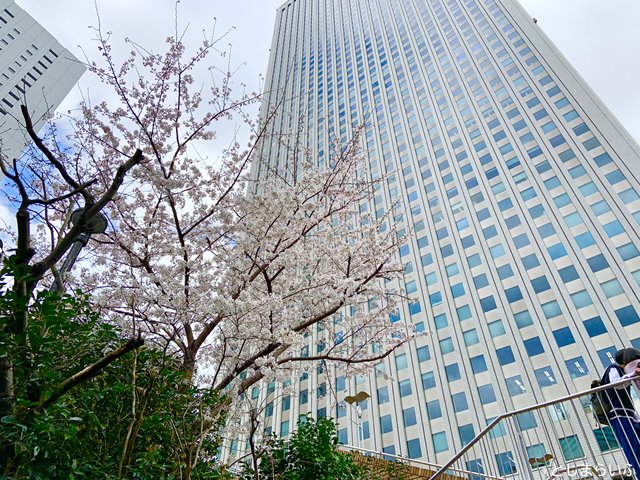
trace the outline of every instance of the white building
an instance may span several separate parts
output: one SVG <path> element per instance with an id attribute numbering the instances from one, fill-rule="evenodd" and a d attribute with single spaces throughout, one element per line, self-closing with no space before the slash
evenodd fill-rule
<path id="1" fill-rule="evenodd" d="M 401 318 L 430 333 L 398 352 L 381 366 L 394 380 L 375 373 L 365 378 L 344 379 L 339 372 L 323 371 L 300 380 L 297 396 L 282 397 L 280 384 L 252 391 L 254 400 L 266 406 L 266 430 L 285 435 L 293 429 L 300 414 L 336 417 L 342 443 L 443 463 L 500 413 L 587 388 L 593 378 L 598 378 L 616 349 L 633 345 L 640 348 L 640 148 L 516 0 L 291 0 L 278 9 L 266 87 L 266 106 L 285 98 L 284 112 L 273 125 L 274 132 L 295 132 L 298 118 L 306 119 L 302 139 L 320 160 L 326 156 L 335 135 L 347 140 L 354 124 L 369 123 L 366 140 L 373 173 L 388 175 L 387 188 L 371 208 L 381 212 L 398 199 L 404 203 L 395 220 L 415 233 L 399 253 L 406 266 L 405 289 L 421 301 L 405 305 L 390 321 Z M 341 400 L 362 390 L 371 395 L 359 421 L 353 409 Z M 281 141 L 267 145 L 263 156 L 274 162 L 287 161 Z M 568 433 L 555 439 L 561 451 L 582 440 Z M 534 433 L 541 420 L 532 415 L 518 427 Z M 540 445 L 526 445 L 529 455 L 541 456 Z M 253 173 L 259 179 L 264 172 L 257 163 Z M 505 459 L 500 474 L 511 473 Z"/>
<path id="2" fill-rule="evenodd" d="M 26 103 L 37 131 L 43 125 L 44 117 L 49 112 L 53 113 L 81 76 L 85 69 L 84 65 L 67 50 L 63 47 L 37 22 L 11 0 L 0 0 L 0 158 L 11 159 L 21 154 L 30 142 L 25 130 L 20 126 L 24 124 L 20 106 Z"/>

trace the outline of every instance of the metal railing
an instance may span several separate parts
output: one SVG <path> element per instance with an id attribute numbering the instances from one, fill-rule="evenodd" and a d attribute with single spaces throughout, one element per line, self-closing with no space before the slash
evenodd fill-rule
<path id="1" fill-rule="evenodd" d="M 338 449 L 342 451 L 357 452 L 367 456 L 370 456 L 384 460 L 399 462 L 409 466 L 414 466 L 432 472 L 443 467 L 441 465 L 421 460 L 413 459 L 406 457 L 376 451 L 348 445 L 339 445 Z M 502 480 L 501 477 L 497 477 L 490 475 L 475 472 L 463 469 L 453 468 L 449 468 L 446 473 L 451 476 L 461 478 L 466 478 L 471 475 L 478 479 L 491 480 Z"/>
<path id="2" fill-rule="evenodd" d="M 633 420 L 637 408 L 630 393 L 638 379 L 633 378 L 594 388 L 502 414 L 489 423 L 483 430 L 431 476 L 430 480 L 436 480 L 442 475 L 465 471 L 464 479 L 481 480 L 485 478 L 510 478 L 538 480 L 550 480 L 558 478 L 621 478 L 626 474 L 632 476 L 631 466 L 640 464 L 640 424 Z M 617 408 L 610 416 L 609 425 L 597 422 L 593 412 L 592 399 L 594 394 L 598 399 L 627 409 Z"/>

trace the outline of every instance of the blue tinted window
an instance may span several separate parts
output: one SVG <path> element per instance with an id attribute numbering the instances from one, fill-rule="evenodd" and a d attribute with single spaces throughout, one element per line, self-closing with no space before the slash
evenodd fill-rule
<path id="1" fill-rule="evenodd" d="M 606 178 L 611 185 L 614 185 L 624 180 L 625 180 L 625 178 L 621 171 L 618 169 L 615 170 L 605 175 Z"/>
<path id="2" fill-rule="evenodd" d="M 485 359 L 483 355 L 477 355 L 479 356 L 472 357 L 470 360 L 471 365 L 473 373 L 475 374 L 487 371 L 487 365 Z"/>
<path id="3" fill-rule="evenodd" d="M 515 362 L 515 358 L 512 350 L 510 346 L 506 346 L 496 350 L 498 360 L 501 365 L 506 365 Z"/>
<path id="4" fill-rule="evenodd" d="M 561 310 L 559 305 L 557 301 L 554 301 L 556 300 L 546 303 L 541 306 L 546 319 L 552 318 L 561 314 Z"/>
<path id="5" fill-rule="evenodd" d="M 489 331 L 492 338 L 495 337 L 500 336 L 506 333 L 504 327 L 504 326 L 501 320 L 497 320 L 488 324 Z"/>
<path id="6" fill-rule="evenodd" d="M 439 345 L 440 345 L 441 353 L 444 354 L 449 353 L 454 351 L 454 346 L 451 337 L 450 337 L 440 340 Z"/>
<path id="7" fill-rule="evenodd" d="M 603 227 L 609 238 L 613 238 L 613 237 L 618 235 L 624 233 L 625 231 L 622 225 L 618 220 L 615 220 L 611 222 L 606 224 Z"/>
<path id="8" fill-rule="evenodd" d="M 605 152 L 605 153 L 602 154 L 595 157 L 594 158 L 595 163 L 600 167 L 612 162 L 612 160 L 609 154 Z"/>
<path id="9" fill-rule="evenodd" d="M 497 273 L 498 271 L 499 278 L 503 280 L 510 277 L 514 275 L 513 271 L 509 264 L 505 265 L 504 265 L 497 268 Z"/>
<path id="10" fill-rule="evenodd" d="M 422 457 L 421 447 L 420 444 L 420 440 L 418 439 L 412 439 L 407 441 L 407 445 L 408 457 L 414 459 L 416 459 Z"/>
<path id="11" fill-rule="evenodd" d="M 416 420 L 415 409 L 412 407 L 403 410 L 403 414 L 404 426 L 406 427 L 414 425 L 418 422 Z"/>
<path id="12" fill-rule="evenodd" d="M 447 379 L 450 382 L 461 379 L 460 369 L 457 363 L 455 364 L 448 365 L 445 367 L 445 371 Z"/>
<path id="13" fill-rule="evenodd" d="M 553 385 L 557 383 L 551 367 L 544 367 L 534 371 L 537 380 L 540 387 L 545 387 Z"/>
<path id="14" fill-rule="evenodd" d="M 563 282 L 566 283 L 578 279 L 579 277 L 578 273 L 573 265 L 569 265 L 569 266 L 559 269 L 558 271 Z"/>
<path id="15" fill-rule="evenodd" d="M 566 361 L 565 360 L 565 365 L 569 373 L 571 378 L 576 378 L 581 377 L 587 375 L 589 371 L 584 360 L 581 356 L 579 356 Z"/>
<path id="16" fill-rule="evenodd" d="M 575 238 L 578 245 L 581 249 L 583 249 L 596 243 L 593 237 L 590 232 L 586 232 L 584 233 L 576 236 Z"/>
<path id="17" fill-rule="evenodd" d="M 558 243 L 547 248 L 548 251 L 552 259 L 556 260 L 557 259 L 567 255 L 567 253 L 564 247 L 561 243 Z"/>
<path id="18" fill-rule="evenodd" d="M 521 312 L 514 314 L 514 318 L 517 326 L 519 327 L 517 328 L 523 328 L 532 324 L 533 324 L 533 321 L 529 312 L 529 311 L 526 310 Z"/>
<path id="19" fill-rule="evenodd" d="M 479 338 L 476 329 L 472 329 L 467 331 L 463 332 L 463 336 L 466 347 L 467 346 L 473 345 L 479 343 Z"/>
<path id="20" fill-rule="evenodd" d="M 480 299 L 481 307 L 484 312 L 488 312 L 493 310 L 497 308 L 495 300 L 493 296 L 489 296 L 484 298 Z"/>
<path id="21" fill-rule="evenodd" d="M 434 388 L 436 385 L 434 373 L 433 371 L 429 371 L 422 374 L 421 377 L 423 389 L 427 389 Z"/>
<path id="22" fill-rule="evenodd" d="M 389 387 L 386 386 L 379 388 L 378 387 L 377 392 L 378 404 L 383 404 L 389 402 L 389 395 L 388 388 Z"/>
<path id="23" fill-rule="evenodd" d="M 624 261 L 640 256 L 640 252 L 634 243 L 629 243 L 624 245 L 617 248 L 618 252 Z"/>
<path id="24" fill-rule="evenodd" d="M 519 287 L 517 285 L 513 287 L 505 290 L 505 293 L 509 302 L 509 303 L 513 303 L 523 298 L 523 296 Z"/>
<path id="25" fill-rule="evenodd" d="M 631 306 L 628 306 L 615 310 L 615 313 L 622 326 L 628 326 L 640 322 L 640 318 L 637 313 L 635 309 Z"/>
<path id="26" fill-rule="evenodd" d="M 448 445 L 446 436 L 445 432 L 433 433 L 432 437 L 434 449 L 436 453 L 444 452 L 448 450 Z"/>
<path id="27" fill-rule="evenodd" d="M 520 375 L 515 376 L 511 377 L 505 379 L 508 391 L 511 396 L 516 396 L 522 394 L 526 392 L 522 379 Z"/>
<path id="28" fill-rule="evenodd" d="M 531 357 L 544 353 L 544 348 L 539 338 L 535 337 L 526 340 L 523 342 L 525 347 L 527 354 Z"/>
<path id="29" fill-rule="evenodd" d="M 598 316 L 591 319 L 583 321 L 586 330 L 590 337 L 594 337 L 602 334 L 607 332 L 606 328 L 601 318 Z"/>
<path id="30" fill-rule="evenodd" d="M 462 283 L 458 283 L 452 286 L 451 287 L 451 291 L 453 298 L 457 298 L 464 295 L 465 291 L 464 287 Z"/>
<path id="31" fill-rule="evenodd" d="M 587 262 L 589 266 L 594 273 L 602 270 L 610 266 L 609 265 L 603 254 L 598 255 L 594 256 L 587 259 Z"/>
<path id="32" fill-rule="evenodd" d="M 558 208 L 560 208 L 567 205 L 571 203 L 570 197 L 565 193 L 562 194 L 557 196 L 553 198 L 553 200 L 555 204 Z"/>
<path id="33" fill-rule="evenodd" d="M 537 423 L 534 412 L 524 412 L 516 416 L 516 420 L 519 428 L 521 431 L 531 429 L 537 427 Z"/>
<path id="34" fill-rule="evenodd" d="M 459 433 L 460 438 L 463 446 L 469 443 L 475 437 L 475 433 L 474 428 L 472 424 L 463 425 L 458 427 Z"/>
<path id="35" fill-rule="evenodd" d="M 412 393 L 411 383 L 409 379 L 405 380 L 403 380 L 399 382 L 399 384 L 400 396 L 403 397 L 411 395 Z"/>
<path id="36" fill-rule="evenodd" d="M 442 412 L 439 400 L 432 400 L 434 401 L 429 401 L 426 403 L 428 416 L 431 420 L 439 418 L 442 416 Z"/>
<path id="37" fill-rule="evenodd" d="M 463 305 L 465 306 L 458 307 L 456 311 L 457 312 L 458 320 L 461 321 L 471 318 L 471 311 L 469 305 Z"/>
<path id="38" fill-rule="evenodd" d="M 555 339 L 559 347 L 563 347 L 576 342 L 573 335 L 568 327 L 564 327 L 557 330 L 554 330 L 553 333 Z"/>
<path id="39" fill-rule="evenodd" d="M 380 417 L 380 421 L 381 431 L 384 435 L 384 433 L 388 433 L 393 431 L 393 426 L 392 422 L 391 415 L 384 415 Z"/>
<path id="40" fill-rule="evenodd" d="M 473 277 L 474 285 L 476 289 L 479 289 L 488 285 L 489 284 L 487 276 L 484 274 L 482 274 L 475 277 Z"/>
<path id="41" fill-rule="evenodd" d="M 496 461 L 497 466 L 498 464 L 498 471 L 501 476 L 505 476 L 517 473 L 516 465 L 514 460 L 515 456 L 511 451 L 507 452 L 501 453 L 495 455 Z"/>
<path id="42" fill-rule="evenodd" d="M 540 293 L 544 291 L 549 290 L 551 287 L 545 275 L 531 280 L 531 283 L 535 292 Z"/>
<path id="43" fill-rule="evenodd" d="M 545 238 L 550 236 L 556 233 L 555 229 L 554 228 L 551 223 L 548 223 L 537 228 L 542 238 Z"/>
<path id="44" fill-rule="evenodd" d="M 524 266 L 527 270 L 534 268 L 540 265 L 540 264 L 535 253 L 532 253 L 522 258 L 522 262 Z"/>
<path id="45" fill-rule="evenodd" d="M 518 248 L 519 249 L 530 244 L 530 242 L 526 234 L 523 233 L 513 238 L 514 243 L 517 249 Z"/>
<path id="46" fill-rule="evenodd" d="M 418 362 L 422 362 L 426 361 L 430 359 L 430 355 L 429 348 L 428 346 L 424 346 L 417 348 L 417 352 Z"/>
<path id="47" fill-rule="evenodd" d="M 488 385 L 479 386 L 478 391 L 480 400 L 483 405 L 491 403 L 496 401 L 495 393 L 492 384 L 486 384 Z"/>
<path id="48" fill-rule="evenodd" d="M 544 208 L 540 205 L 535 205 L 529 209 L 530 215 L 531 213 L 532 218 L 537 218 L 543 215 L 544 213 Z"/>
<path id="49" fill-rule="evenodd" d="M 610 207 L 606 201 L 602 200 L 591 205 L 591 208 L 595 215 L 598 216 L 608 212 L 611 211 Z"/>
<path id="50" fill-rule="evenodd" d="M 459 392 L 461 393 L 456 393 L 451 396 L 454 409 L 455 412 L 459 412 L 464 411 L 468 409 L 468 403 L 464 392 Z"/>
<path id="51" fill-rule="evenodd" d="M 592 301 L 586 289 L 581 291 L 577 292 L 570 295 L 573 303 L 577 309 L 592 305 Z"/>
<path id="52" fill-rule="evenodd" d="M 625 204 L 628 204 L 639 199 L 640 197 L 636 191 L 632 188 L 630 188 L 620 193 L 619 194 L 620 198 L 622 199 Z"/>

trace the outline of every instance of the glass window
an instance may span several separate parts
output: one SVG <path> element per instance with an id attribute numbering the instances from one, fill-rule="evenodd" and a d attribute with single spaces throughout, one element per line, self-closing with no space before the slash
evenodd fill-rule
<path id="1" fill-rule="evenodd" d="M 381 431 L 384 435 L 384 433 L 388 433 L 393 431 L 393 427 L 391 415 L 384 415 L 380 417 L 380 421 Z"/>
<path id="2" fill-rule="evenodd" d="M 412 439 L 407 441 L 407 443 L 408 457 L 414 459 L 420 458 L 422 455 L 421 451 L 420 440 L 418 439 Z"/>
<path id="3" fill-rule="evenodd" d="M 485 359 L 483 355 L 477 355 L 479 356 L 472 357 L 470 360 L 471 365 L 473 373 L 475 374 L 487 371 L 487 364 Z"/>
<path id="4" fill-rule="evenodd" d="M 516 376 L 506 378 L 505 381 L 510 395 L 515 396 L 526 393 L 526 389 L 524 386 L 521 375 L 514 375 Z"/>
<path id="5" fill-rule="evenodd" d="M 544 348 L 539 337 L 535 337 L 523 341 L 527 354 L 531 357 L 544 353 Z"/>
<path id="6" fill-rule="evenodd" d="M 396 355 L 395 359 L 396 365 L 396 369 L 398 370 L 402 370 L 406 368 L 407 368 L 407 355 L 403 353 L 403 354 Z M 342 377 L 343 381 L 343 385 L 344 383 L 344 377 Z M 338 390 L 342 390 L 339 387 Z"/>
<path id="7" fill-rule="evenodd" d="M 429 371 L 422 374 L 421 376 L 423 389 L 427 390 L 428 389 L 435 388 L 436 385 L 434 372 L 433 371 Z"/>
<path id="8" fill-rule="evenodd" d="M 501 453 L 495 455 L 496 461 L 498 467 L 499 475 L 504 476 L 515 474 L 517 471 L 513 453 L 510 451 L 505 452 Z"/>
<path id="9" fill-rule="evenodd" d="M 578 309 L 591 305 L 593 303 L 587 291 L 582 289 L 581 291 L 574 293 L 570 295 L 574 306 Z"/>
<path id="10" fill-rule="evenodd" d="M 450 353 L 454 351 L 454 345 L 451 337 L 450 337 L 440 340 L 439 345 L 440 345 L 441 353 L 444 354 Z"/>
<path id="11" fill-rule="evenodd" d="M 620 448 L 615 437 L 613 431 L 610 426 L 606 425 L 593 430 L 595 437 L 601 452 L 606 452 L 610 450 L 614 450 Z"/>
<path id="12" fill-rule="evenodd" d="M 412 407 L 408 408 L 403 410 L 403 419 L 405 428 L 416 424 L 417 422 L 415 413 L 415 409 Z"/>
<path id="13" fill-rule="evenodd" d="M 517 415 L 516 420 L 518 424 L 520 430 L 526 430 L 534 428 L 537 426 L 536 418 L 533 412 L 526 412 Z"/>
<path id="14" fill-rule="evenodd" d="M 506 333 L 505 330 L 503 323 L 501 320 L 497 320 L 488 324 L 489 331 L 492 338 L 494 338 L 502 335 Z"/>
<path id="15" fill-rule="evenodd" d="M 627 326 L 640 322 L 640 318 L 636 311 L 631 305 L 615 310 L 615 313 L 622 326 L 626 327 Z"/>
<path id="16" fill-rule="evenodd" d="M 458 393 L 452 394 L 451 399 L 452 397 L 452 402 L 455 412 L 459 412 L 464 411 L 468 409 L 468 403 L 464 392 L 460 392 Z"/>
<path id="17" fill-rule="evenodd" d="M 527 458 L 528 458 L 532 468 L 539 468 L 548 465 L 550 462 L 550 460 L 545 460 L 546 454 L 545 446 L 542 444 L 538 444 L 526 447 L 527 453 Z"/>
<path id="18" fill-rule="evenodd" d="M 384 404 L 389 402 L 389 393 L 388 388 L 389 387 L 385 386 L 377 389 L 377 394 L 378 404 Z"/>
<path id="19" fill-rule="evenodd" d="M 570 436 L 565 437 L 558 439 L 562 450 L 563 456 L 566 461 L 569 461 L 585 457 L 584 456 L 584 452 L 578 438 L 575 434 Z"/>
<path id="20" fill-rule="evenodd" d="M 399 386 L 400 394 L 401 397 L 405 397 L 411 395 L 412 393 L 411 383 L 409 379 L 408 379 L 398 382 Z"/>
<path id="21" fill-rule="evenodd" d="M 488 385 L 479 386 L 478 389 L 480 400 L 483 405 L 486 404 L 491 403 L 496 401 L 495 393 L 492 384 L 486 384 Z"/>
<path id="22" fill-rule="evenodd" d="M 443 452 L 448 450 L 448 445 L 446 436 L 445 432 L 439 432 L 432 435 L 432 439 L 435 452 L 438 453 Z"/>
<path id="23" fill-rule="evenodd" d="M 553 331 L 554 337 L 559 347 L 563 347 L 575 343 L 575 340 L 569 328 L 568 327 L 564 327 Z"/>
<path id="24" fill-rule="evenodd" d="M 587 375 L 589 372 L 588 368 L 585 363 L 583 357 L 579 356 L 565 361 L 565 365 L 570 374 L 570 378 L 578 378 Z"/>
<path id="25" fill-rule="evenodd" d="M 547 387 L 553 385 L 557 383 L 552 371 L 551 367 L 547 366 L 534 371 L 536 378 L 540 387 Z"/>
<path id="26" fill-rule="evenodd" d="M 606 328 L 601 318 L 598 316 L 584 321 L 583 322 L 586 330 L 590 337 L 594 337 L 603 334 L 607 332 Z"/>
<path id="27" fill-rule="evenodd" d="M 472 424 L 466 424 L 458 427 L 459 433 L 460 438 L 463 446 L 470 442 L 475 437 L 475 433 L 474 428 Z"/>
<path id="28" fill-rule="evenodd" d="M 426 403 L 428 416 L 430 420 L 433 420 L 442 417 L 442 412 L 439 400 L 433 400 Z"/>
<path id="29" fill-rule="evenodd" d="M 523 328 L 529 325 L 533 324 L 533 321 L 529 312 L 529 311 L 526 310 L 521 312 L 514 314 L 514 319 L 518 328 Z"/>
<path id="30" fill-rule="evenodd" d="M 424 362 L 430 359 L 430 355 L 429 346 L 424 346 L 417 348 L 416 352 L 417 352 L 418 361 L 420 362 Z"/>
<path id="31" fill-rule="evenodd" d="M 459 370 L 459 366 L 456 362 L 456 364 L 453 364 L 445 366 L 445 371 L 447 379 L 450 383 L 461 378 L 460 369 Z"/>
<path id="32" fill-rule="evenodd" d="M 460 307 L 456 310 L 457 312 L 458 320 L 461 321 L 471 318 L 471 311 L 469 305 L 465 305 Z"/>
<path id="33" fill-rule="evenodd" d="M 463 336 L 465 344 L 466 345 L 468 346 L 479 343 L 479 338 L 476 329 L 472 329 L 467 331 L 463 332 Z"/>
<path id="34" fill-rule="evenodd" d="M 579 278 L 579 277 L 578 273 L 573 265 L 569 265 L 569 266 L 559 269 L 558 271 L 562 280 L 564 283 L 568 283 Z"/>

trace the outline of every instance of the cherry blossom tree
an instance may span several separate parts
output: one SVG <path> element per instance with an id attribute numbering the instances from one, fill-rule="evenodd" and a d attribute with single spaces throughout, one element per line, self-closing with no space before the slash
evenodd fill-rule
<path id="1" fill-rule="evenodd" d="M 165 54 L 150 52 L 130 41 L 131 55 L 119 64 L 114 57 L 108 35 L 96 30 L 101 59 L 87 62 L 90 71 L 115 93 L 114 99 L 96 102 L 86 97 L 79 115 L 64 118 L 71 126 L 52 130 L 48 141 L 32 136 L 39 154 L 28 158 L 28 166 L 5 168 L 6 177 L 36 194 L 38 201 L 29 205 L 38 219 L 32 255 L 38 256 L 38 278 L 65 283 L 90 294 L 109 320 L 128 327 L 132 338 L 141 338 L 180 358 L 188 379 L 229 393 L 231 398 L 264 378 L 291 374 L 319 362 L 339 364 L 353 374 L 371 367 L 413 336 L 406 324 L 389 322 L 389 314 L 403 295 L 397 280 L 403 270 L 396 257 L 401 238 L 395 229 L 391 212 L 381 217 L 370 213 L 369 205 L 384 179 L 372 179 L 361 146 L 362 126 L 345 145 L 335 141 L 329 161 L 322 166 L 297 143 L 291 156 L 278 159 L 264 158 L 262 146 L 282 139 L 266 132 L 273 119 L 286 110 L 284 105 L 264 110 L 261 119 L 253 123 L 247 109 L 261 100 L 259 94 L 232 94 L 233 73 L 219 44 L 225 36 L 208 38 L 190 55 L 178 34 L 168 38 Z M 86 216 L 101 210 L 110 220 L 106 233 L 93 236 L 71 275 L 56 279 L 56 266 L 83 225 L 69 223 L 69 212 L 80 207 Z M 242 147 L 235 132 L 237 124 L 252 134 L 247 147 Z M 248 168 L 260 164 L 265 174 L 253 179 Z M 231 132 L 229 141 L 221 148 L 220 132 Z M 209 65 L 215 56 L 225 67 L 201 68 Z"/>

